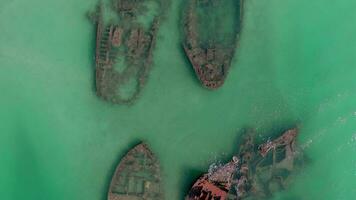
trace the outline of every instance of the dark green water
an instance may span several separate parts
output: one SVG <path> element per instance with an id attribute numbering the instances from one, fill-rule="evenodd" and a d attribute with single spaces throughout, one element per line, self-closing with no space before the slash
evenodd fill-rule
<path id="1" fill-rule="evenodd" d="M 9 200 L 25 199 L 38 200 L 104 200 L 114 167 L 126 150 L 138 140 L 146 140 L 160 159 L 164 175 L 167 200 L 181 200 L 194 176 L 206 169 L 211 161 L 227 158 L 234 149 L 239 131 L 246 126 L 253 127 L 263 136 L 298 122 L 301 128 L 299 141 L 310 161 L 308 165 L 289 190 L 275 195 L 275 199 L 328 199 L 350 200 L 356 195 L 356 78 L 356 42 L 353 38 L 356 34 L 356 14 L 354 10 L 356 2 L 348 0 L 333 1 L 329 0 L 247 0 L 244 25 L 238 51 L 226 83 L 221 89 L 213 92 L 203 89 L 196 79 L 181 50 L 178 28 L 180 1 L 174 1 L 167 20 L 162 26 L 155 54 L 155 62 L 149 81 L 137 103 L 131 107 L 110 105 L 98 99 L 94 92 L 94 73 L 93 62 L 94 28 L 84 16 L 95 4 L 97 0 L 53 1 L 0 0 L 0 87 L 1 91 L 0 108 L 0 199 Z"/>

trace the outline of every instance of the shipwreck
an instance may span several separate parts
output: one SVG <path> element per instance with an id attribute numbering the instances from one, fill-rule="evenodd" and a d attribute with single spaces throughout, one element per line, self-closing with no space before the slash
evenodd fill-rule
<path id="1" fill-rule="evenodd" d="M 152 57 L 158 30 L 164 14 L 166 2 L 165 0 L 114 0 L 107 2 L 101 1 L 96 11 L 91 17 L 96 24 L 96 49 L 95 54 L 96 88 L 96 92 L 98 96 L 107 101 L 118 104 L 131 104 L 137 99 L 141 92 L 147 81 L 152 63 Z"/>
<path id="2" fill-rule="evenodd" d="M 243 0 L 187 0 L 183 18 L 183 36 L 183 48 L 194 70 L 197 77 L 203 86 L 209 89 L 216 89 L 222 86 L 227 76 L 235 51 L 241 30 L 243 5 Z"/>
<path id="3" fill-rule="evenodd" d="M 108 194 L 108 200 L 163 200 L 163 193 L 161 185 L 161 175 L 159 163 L 157 159 L 145 143 L 141 143 L 129 151 L 121 160 L 119 164 L 116 169 L 111 182 Z"/>
<path id="4" fill-rule="evenodd" d="M 254 135 L 247 135 L 239 147 L 238 155 L 233 156 L 232 161 L 214 168 L 214 170 L 201 176 L 194 184 L 186 196 L 186 200 L 206 200 L 210 199 L 223 200 L 238 200 L 250 197 L 259 199 L 269 197 L 274 193 L 286 188 L 290 182 L 293 172 L 302 165 L 302 157 L 296 145 L 296 138 L 298 134 L 298 129 L 291 129 L 286 131 L 280 136 L 273 140 L 269 140 L 259 145 L 255 141 Z"/>

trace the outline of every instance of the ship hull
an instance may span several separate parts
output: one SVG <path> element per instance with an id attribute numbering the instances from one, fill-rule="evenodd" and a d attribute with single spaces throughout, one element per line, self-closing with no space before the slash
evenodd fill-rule
<path id="1" fill-rule="evenodd" d="M 247 133 L 240 146 L 238 155 L 233 157 L 233 161 L 221 166 L 212 165 L 207 173 L 201 176 L 194 184 L 186 197 L 186 200 L 206 200 L 211 199 L 228 200 L 232 199 L 236 200 L 254 198 L 260 199 L 270 197 L 275 192 L 285 189 L 291 181 L 293 176 L 303 164 L 303 158 L 301 152 L 297 151 L 296 146 L 296 138 L 299 131 L 295 128 L 286 131 L 280 136 L 274 140 L 270 140 L 260 145 L 254 142 L 256 136 L 249 133 Z"/>
<path id="2" fill-rule="evenodd" d="M 220 17 L 221 22 L 215 24 L 202 21 L 197 13 L 202 12 L 206 7 L 212 7 L 199 15 L 210 15 L 209 11 L 214 12 L 214 8 L 220 6 L 224 1 L 218 2 L 214 0 L 207 0 L 202 3 L 196 0 L 188 0 L 183 19 L 184 34 L 183 49 L 190 63 L 191 64 L 198 79 L 203 86 L 209 89 L 217 89 L 223 85 L 227 76 L 235 51 L 239 37 L 241 28 L 242 20 L 243 0 L 233 1 L 233 3 L 234 13 L 232 16 L 234 22 L 231 26 L 229 30 L 233 32 L 232 36 L 224 41 L 219 41 L 226 36 L 222 33 L 213 34 L 209 32 L 215 32 L 212 30 L 218 30 L 220 27 L 214 26 L 225 22 L 224 21 L 223 17 Z M 210 30 L 199 30 L 203 27 L 210 27 Z M 212 19 L 219 18 L 218 16 Z M 205 23 L 206 26 L 201 26 Z"/>
<path id="3" fill-rule="evenodd" d="M 157 200 L 163 200 L 163 193 L 161 185 L 161 174 L 158 160 L 150 150 L 146 144 L 141 143 L 129 151 L 122 159 L 116 169 L 111 182 L 108 194 L 108 200 L 144 200 L 148 199 Z"/>
<path id="4" fill-rule="evenodd" d="M 141 93 L 144 87 L 147 82 L 152 62 L 153 51 L 155 47 L 157 33 L 163 16 L 161 0 L 144 0 L 140 1 L 120 0 L 113 0 L 113 5 L 108 8 L 100 10 L 97 21 L 95 63 L 95 76 L 96 92 L 99 97 L 109 102 L 117 104 L 131 104 L 135 102 Z M 137 19 L 152 11 L 146 6 L 145 2 L 149 2 L 157 4 L 158 10 L 156 14 L 151 16 L 150 20 L 144 24 Z M 113 13 L 111 19 L 104 20 L 104 16 L 111 12 Z"/>

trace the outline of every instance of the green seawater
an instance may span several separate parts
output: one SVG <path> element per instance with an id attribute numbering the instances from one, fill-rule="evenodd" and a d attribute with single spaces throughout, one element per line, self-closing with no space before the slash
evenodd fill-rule
<path id="1" fill-rule="evenodd" d="M 293 200 L 300 199 L 351 200 L 356 196 L 356 42 L 354 38 L 356 34 L 356 1 L 346 0 L 246 0 L 243 27 L 238 50 L 226 82 L 222 88 L 212 92 L 201 87 L 183 53 L 180 43 L 179 25 L 181 1 L 173 1 L 166 20 L 161 27 L 149 80 L 138 101 L 133 106 L 111 105 L 97 98 L 94 91 L 94 46 L 95 28 L 84 15 L 95 6 L 96 0 L 29 1 L 19 0 L 0 0 L 0 200 L 105 200 L 111 177 L 117 164 L 126 151 L 140 140 L 146 141 L 161 161 L 166 196 L 166 200 L 181 200 L 191 184 L 200 173 L 207 170 L 210 162 L 227 159 L 236 148 L 236 139 L 243 128 L 252 126 L 262 136 L 278 132 L 297 123 L 300 127 L 299 143 L 308 159 L 307 165 L 288 190 L 275 194 L 273 199 Z"/>

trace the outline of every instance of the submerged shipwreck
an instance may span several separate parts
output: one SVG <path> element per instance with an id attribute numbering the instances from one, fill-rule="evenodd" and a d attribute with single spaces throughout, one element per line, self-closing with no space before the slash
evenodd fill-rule
<path id="1" fill-rule="evenodd" d="M 163 15 L 165 0 L 112 0 L 108 2 L 101 1 L 96 12 L 90 16 L 97 25 L 96 44 L 96 92 L 98 96 L 112 103 L 125 104 L 132 104 L 138 97 L 147 80 L 152 60 L 152 55 L 156 40 L 157 34 Z"/>
<path id="2" fill-rule="evenodd" d="M 235 51 L 241 28 L 243 0 L 186 0 L 187 3 L 183 18 L 184 36 L 183 44 L 184 50 L 190 62 L 194 69 L 196 75 L 204 87 L 211 89 L 216 89 L 223 85 L 228 73 Z"/>
<path id="3" fill-rule="evenodd" d="M 292 178 L 293 172 L 302 165 L 302 155 L 297 151 L 296 140 L 298 133 L 297 129 L 290 129 L 274 140 L 266 142 L 260 145 L 255 144 L 255 139 L 252 135 L 248 135 L 240 146 L 238 155 L 233 156 L 232 160 L 224 165 L 213 166 L 211 170 L 199 178 L 192 187 L 186 197 L 186 200 L 206 200 L 210 199 L 219 200 L 238 200 L 250 197 L 259 199 L 271 196 L 271 194 L 287 187 Z"/>
<path id="4" fill-rule="evenodd" d="M 159 163 L 157 159 L 150 150 L 146 144 L 141 143 L 128 152 L 124 158 L 120 162 L 117 168 L 111 182 L 108 194 L 108 200 L 163 200 L 163 193 L 161 185 L 161 179 Z"/>

